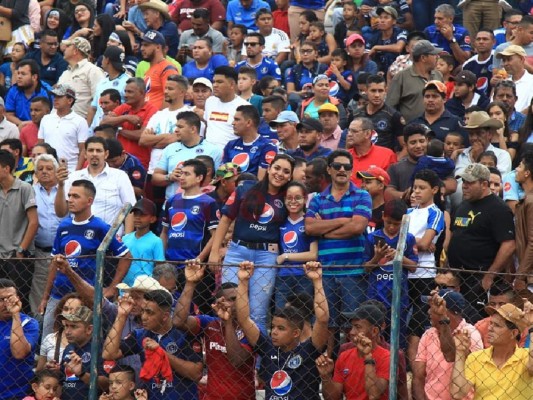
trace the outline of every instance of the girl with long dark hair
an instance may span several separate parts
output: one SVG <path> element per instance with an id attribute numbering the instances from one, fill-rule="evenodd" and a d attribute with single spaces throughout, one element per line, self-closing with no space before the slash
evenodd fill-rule
<path id="1" fill-rule="evenodd" d="M 226 253 L 222 270 L 222 282 L 237 282 L 238 263 L 246 260 L 254 262 L 258 266 L 255 273 L 250 282 L 250 307 L 252 311 L 252 318 L 265 333 L 268 310 L 277 272 L 275 268 L 260 266 L 275 265 L 279 254 L 279 234 L 281 225 L 286 221 L 287 211 L 284 205 L 284 199 L 288 184 L 291 180 L 294 167 L 294 159 L 286 154 L 278 154 L 274 158 L 264 178 L 260 182 L 256 183 L 246 181 L 240 184 L 228 200 L 222 210 L 222 216 L 213 239 L 213 243 L 209 261 L 214 269 L 219 269 L 221 244 L 232 222 L 235 220 L 233 236 Z"/>

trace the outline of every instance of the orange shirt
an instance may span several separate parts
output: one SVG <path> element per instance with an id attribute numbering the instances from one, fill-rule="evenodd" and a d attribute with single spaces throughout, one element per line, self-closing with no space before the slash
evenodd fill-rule
<path id="1" fill-rule="evenodd" d="M 160 110 L 164 101 L 164 88 L 167 80 L 170 75 L 175 75 L 179 74 L 177 68 L 170 62 L 165 59 L 155 65 L 151 66 L 144 76 L 144 80 L 146 87 L 145 101 L 155 106 L 157 110 Z"/>

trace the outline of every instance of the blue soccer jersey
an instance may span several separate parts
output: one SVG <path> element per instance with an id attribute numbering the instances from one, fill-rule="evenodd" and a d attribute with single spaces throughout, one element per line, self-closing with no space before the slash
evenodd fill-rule
<path id="1" fill-rule="evenodd" d="M 96 252 L 102 241 L 109 230 L 110 226 L 101 219 L 92 215 L 88 220 L 81 223 L 75 223 L 71 217 L 65 218 L 60 224 L 57 230 L 51 255 L 63 254 L 67 259 L 72 268 L 86 281 L 92 285 L 95 283 L 96 265 Z M 56 299 L 60 299 L 65 295 L 75 291 L 68 278 L 62 273 L 58 271 L 55 278 L 51 292 L 51 296 Z M 109 250 L 113 256 L 120 257 L 128 252 L 126 245 L 113 238 L 109 246 Z M 92 256 L 94 257 L 77 258 L 81 256 Z"/>
<path id="2" fill-rule="evenodd" d="M 215 200 L 206 194 L 202 194 L 188 197 L 180 193 L 166 201 L 164 208 L 165 211 L 163 216 L 162 225 L 167 228 L 167 243 L 165 256 L 167 260 L 182 261 L 195 258 L 200 254 L 203 241 L 210 229 L 215 229 L 218 225 L 218 219 L 216 213 L 217 209 Z"/>
<path id="3" fill-rule="evenodd" d="M 238 164 L 240 167 L 242 172 L 250 172 L 256 176 L 260 167 L 266 169 L 277 154 L 277 148 L 269 139 L 259 136 L 251 143 L 244 143 L 242 139 L 240 138 L 231 141 L 225 146 L 222 163 L 232 162 Z"/>
<path id="4" fill-rule="evenodd" d="M 301 253 L 310 251 L 310 247 L 312 240 L 305 232 L 305 227 L 304 218 L 303 216 L 296 221 L 292 221 L 289 217 L 287 220 L 280 228 L 280 240 L 281 252 L 282 254 L 289 253 Z M 292 268 L 280 268 L 277 276 L 299 276 L 304 275 L 304 270 L 300 267 L 296 267 Z M 301 265 L 301 262 L 285 262 L 284 265 Z"/>
<path id="5" fill-rule="evenodd" d="M 268 58 L 263 57 L 261 63 L 255 65 L 251 65 L 245 60 L 240 62 L 236 64 L 235 69 L 238 72 L 241 67 L 246 66 L 256 69 L 257 78 L 258 82 L 262 77 L 267 76 L 271 76 L 277 80 L 281 80 L 281 72 L 279 67 L 276 62 Z"/>

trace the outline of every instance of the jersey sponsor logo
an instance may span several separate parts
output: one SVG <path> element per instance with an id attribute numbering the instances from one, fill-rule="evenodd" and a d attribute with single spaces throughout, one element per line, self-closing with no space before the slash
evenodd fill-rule
<path id="1" fill-rule="evenodd" d="M 200 343 L 197 341 L 196 341 L 192 344 L 192 348 L 194 352 L 199 353 L 202 351 L 202 347 Z"/>
<path id="2" fill-rule="evenodd" d="M 103 361 L 103 368 L 106 373 L 109 374 L 112 369 L 116 364 L 116 362 L 111 360 L 105 360 L 107 361 Z"/>
<path id="3" fill-rule="evenodd" d="M 331 81 L 329 84 L 330 88 L 329 89 L 329 95 L 333 97 L 337 96 L 340 90 L 340 87 L 337 81 Z"/>
<path id="4" fill-rule="evenodd" d="M 268 151 L 265 155 L 265 160 L 268 164 L 272 164 L 271 163 L 275 157 L 276 156 L 276 152 L 274 151 Z"/>
<path id="5" fill-rule="evenodd" d="M 134 170 L 132 173 L 133 180 L 134 179 L 139 180 L 141 177 L 141 172 L 137 170 Z"/>
<path id="6" fill-rule="evenodd" d="M 471 41 L 470 36 L 466 35 L 464 38 L 464 43 L 468 45 L 472 42 Z"/>
<path id="7" fill-rule="evenodd" d="M 229 115 L 228 113 L 213 111 L 209 116 L 209 120 L 211 121 L 224 122 L 228 122 L 229 120 Z"/>
<path id="8" fill-rule="evenodd" d="M 274 209 L 269 204 L 265 204 L 263 211 L 259 217 L 257 221 L 261 224 L 266 224 L 270 222 L 273 219 L 274 215 Z"/>
<path id="9" fill-rule="evenodd" d="M 511 184 L 510 182 L 506 182 L 504 185 L 504 191 L 507 192 L 511 190 Z"/>
<path id="10" fill-rule="evenodd" d="M 277 370 L 273 375 L 270 381 L 270 385 L 275 394 L 279 396 L 283 396 L 288 394 L 292 389 L 292 379 L 286 371 L 282 370 Z"/>
<path id="11" fill-rule="evenodd" d="M 82 252 L 82 248 L 80 243 L 75 240 L 71 240 L 66 243 L 64 250 L 65 255 L 68 260 L 68 261 L 72 268 L 76 268 L 78 266 L 78 262 L 75 258 L 80 256 Z"/>
<path id="12" fill-rule="evenodd" d="M 187 215 L 183 212 L 177 212 L 172 216 L 171 221 L 171 226 L 174 231 L 182 231 L 185 226 L 186 226 L 187 222 Z"/>
<path id="13" fill-rule="evenodd" d="M 236 196 L 236 192 L 234 190 L 226 202 L 226 205 L 230 206 L 230 205 L 234 204 Z"/>
<path id="14" fill-rule="evenodd" d="M 487 77 L 480 77 L 477 79 L 476 86 L 479 91 L 485 91 L 487 88 L 489 84 L 489 81 Z"/>
<path id="15" fill-rule="evenodd" d="M 216 210 L 216 215 L 217 219 L 219 219 L 220 221 L 221 217 L 221 213 L 219 209 Z"/>
<path id="16" fill-rule="evenodd" d="M 227 351 L 226 346 L 220 345 L 219 343 L 215 342 L 209 342 L 209 350 L 214 350 L 212 349 L 219 351 L 223 353 L 227 353 Z"/>
<path id="17" fill-rule="evenodd" d="M 69 367 L 65 367 L 65 381 L 75 381 L 79 380 L 74 373 Z"/>
<path id="18" fill-rule="evenodd" d="M 283 241 L 286 247 L 290 248 L 294 248 L 298 243 L 298 236 L 296 232 L 294 231 L 287 231 L 283 236 Z"/>
<path id="19" fill-rule="evenodd" d="M 241 169 L 242 172 L 247 171 L 248 168 L 250 163 L 250 158 L 248 154 L 249 153 L 239 153 L 233 157 L 232 162 L 238 164 Z"/>

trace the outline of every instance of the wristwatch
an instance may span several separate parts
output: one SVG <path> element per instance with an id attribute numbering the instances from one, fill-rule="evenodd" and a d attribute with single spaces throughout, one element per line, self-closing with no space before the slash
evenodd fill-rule
<path id="1" fill-rule="evenodd" d="M 16 251 L 21 254 L 26 258 L 30 256 L 31 254 L 28 250 L 23 248 L 20 246 L 19 246 Z"/>
<path id="2" fill-rule="evenodd" d="M 454 36 L 450 41 L 450 43 L 457 43 L 457 40 Z"/>

